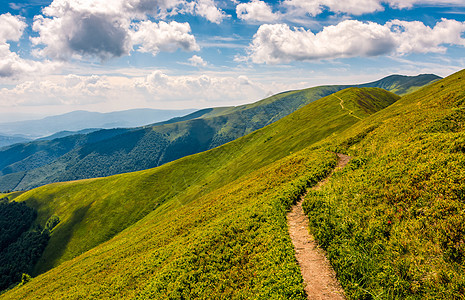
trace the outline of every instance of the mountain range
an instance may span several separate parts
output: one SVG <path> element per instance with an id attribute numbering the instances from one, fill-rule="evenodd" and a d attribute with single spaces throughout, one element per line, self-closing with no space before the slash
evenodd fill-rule
<path id="1" fill-rule="evenodd" d="M 132 109 L 130 110 L 120 111 L 105 113 L 82 111 L 75 111 L 60 115 L 47 117 L 37 120 L 30 120 L 4 123 L 0 123 L 0 134 L 7 136 L 21 135 L 26 138 L 33 139 L 48 136 L 63 131 L 78 131 L 90 128 L 98 128 L 103 129 L 127 127 L 135 127 L 151 123 L 163 121 L 188 114 L 194 111 L 194 109 L 172 110 L 142 109 Z"/>
<path id="2" fill-rule="evenodd" d="M 234 140 L 272 123 L 308 104 L 323 97 L 352 86 L 363 87 L 382 87 L 387 90 L 391 89 L 401 94 L 415 90 L 440 78 L 436 75 L 424 74 L 416 76 L 392 75 L 377 81 L 360 85 L 341 85 L 323 86 L 281 93 L 251 104 L 234 107 L 227 107 L 203 109 L 181 117 L 137 128 L 122 128 L 96 131 L 86 134 L 69 135 L 63 138 L 49 139 L 14 145 L 0 149 L 0 190 L 26 190 L 49 183 L 106 176 L 152 168 L 183 157 L 211 149 Z"/>

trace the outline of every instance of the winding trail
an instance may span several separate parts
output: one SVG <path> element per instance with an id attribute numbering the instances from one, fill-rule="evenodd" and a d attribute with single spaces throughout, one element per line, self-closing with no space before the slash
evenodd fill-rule
<path id="1" fill-rule="evenodd" d="M 360 120 L 361 120 L 363 119 L 359 117 L 355 115 L 354 115 L 353 111 L 345 108 L 343 104 L 343 99 L 333 94 L 333 96 L 339 99 L 340 101 L 340 103 L 339 103 L 342 109 L 343 110 L 347 110 L 351 116 L 356 118 Z"/>
<path id="2" fill-rule="evenodd" d="M 304 194 L 292 208 L 287 217 L 290 236 L 296 252 L 296 258 L 300 267 L 304 281 L 305 289 L 308 299 L 345 299 L 343 290 L 336 278 L 335 273 L 325 255 L 324 250 L 318 247 L 317 243 L 309 232 L 308 218 L 304 213 L 302 207 L 302 203 L 305 196 Z M 328 181 L 332 174 L 345 166 L 351 158 L 346 155 L 337 153 L 338 161 L 337 165 L 331 174 L 312 188 L 314 190 L 319 190 Z"/>

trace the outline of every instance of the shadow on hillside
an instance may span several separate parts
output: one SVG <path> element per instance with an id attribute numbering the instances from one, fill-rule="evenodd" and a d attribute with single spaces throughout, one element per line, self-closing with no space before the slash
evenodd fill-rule
<path id="1" fill-rule="evenodd" d="M 77 226 L 81 223 L 85 216 L 91 205 L 90 202 L 89 204 L 74 211 L 69 219 L 59 224 L 53 232 L 51 236 L 50 240 L 42 256 L 34 269 L 33 276 L 36 276 L 45 272 L 56 266 L 60 263 L 60 259 L 64 253 L 74 233 L 77 229 Z M 51 245 L 55 245 L 52 249 Z"/>

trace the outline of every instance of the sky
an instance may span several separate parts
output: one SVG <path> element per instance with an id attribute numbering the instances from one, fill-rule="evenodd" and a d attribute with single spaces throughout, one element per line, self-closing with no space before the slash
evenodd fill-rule
<path id="1" fill-rule="evenodd" d="M 270 95 L 284 91 L 328 84 L 349 84 L 370 82 L 392 74 L 415 75 L 425 73 L 433 73 L 443 77 L 465 68 L 465 0 L 282 0 L 276 1 L 246 0 L 24 0 L 11 2 L 7 0 L 0 3 L 0 122 L 32 115 L 49 115 L 81 110 L 105 112 L 135 108 L 180 109 L 237 105 L 254 102 Z"/>

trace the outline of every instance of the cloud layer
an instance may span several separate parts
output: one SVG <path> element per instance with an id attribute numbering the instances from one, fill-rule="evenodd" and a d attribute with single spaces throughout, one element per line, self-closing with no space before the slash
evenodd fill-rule
<path id="1" fill-rule="evenodd" d="M 273 13 L 273 7 L 261 0 L 253 0 L 247 3 L 241 3 L 236 6 L 236 13 L 238 18 L 250 22 L 260 22 L 265 23 L 280 20 L 290 19 L 295 20 L 295 17 L 303 17 L 307 16 L 314 17 L 321 14 L 326 11 L 334 12 L 339 14 L 360 15 L 371 13 L 384 10 L 385 6 L 397 9 L 402 9 L 411 8 L 416 5 L 430 5 L 437 6 L 446 5 L 465 6 L 464 0 L 284 0 L 276 7 Z"/>
<path id="2" fill-rule="evenodd" d="M 94 75 L 84 76 L 71 74 L 58 78 L 45 78 L 41 80 L 33 80 L 21 82 L 14 87 L 0 89 L 0 107 L 56 105 L 89 105 L 101 103 L 106 103 L 110 108 L 116 103 L 126 103 L 130 108 L 132 100 L 150 106 L 157 102 L 163 105 L 171 105 L 175 102 L 189 102 L 194 107 L 210 102 L 216 102 L 220 105 L 230 105 L 234 103 L 243 103 L 251 99 L 260 99 L 266 95 L 265 89 L 262 85 L 255 83 L 244 76 L 218 76 L 213 74 L 177 75 L 169 75 L 160 70 L 155 70 L 146 76 L 130 78 L 115 76 L 106 76 Z M 193 61 L 202 62 L 201 58 L 194 56 Z"/>
<path id="3" fill-rule="evenodd" d="M 316 33 L 300 28 L 291 28 L 285 24 L 269 24 L 260 26 L 249 48 L 249 57 L 253 63 L 265 63 L 272 64 L 295 61 L 306 61 L 324 59 L 330 59 L 361 56 L 365 57 L 381 55 L 436 52 L 442 53 L 446 51 L 444 44 L 465 46 L 465 39 L 460 36 L 465 30 L 465 22 L 443 19 L 433 28 L 426 26 L 421 22 L 410 22 L 395 20 L 382 25 L 372 22 L 364 22 L 353 20 L 347 20 L 335 25 L 326 27 L 320 32 Z"/>

